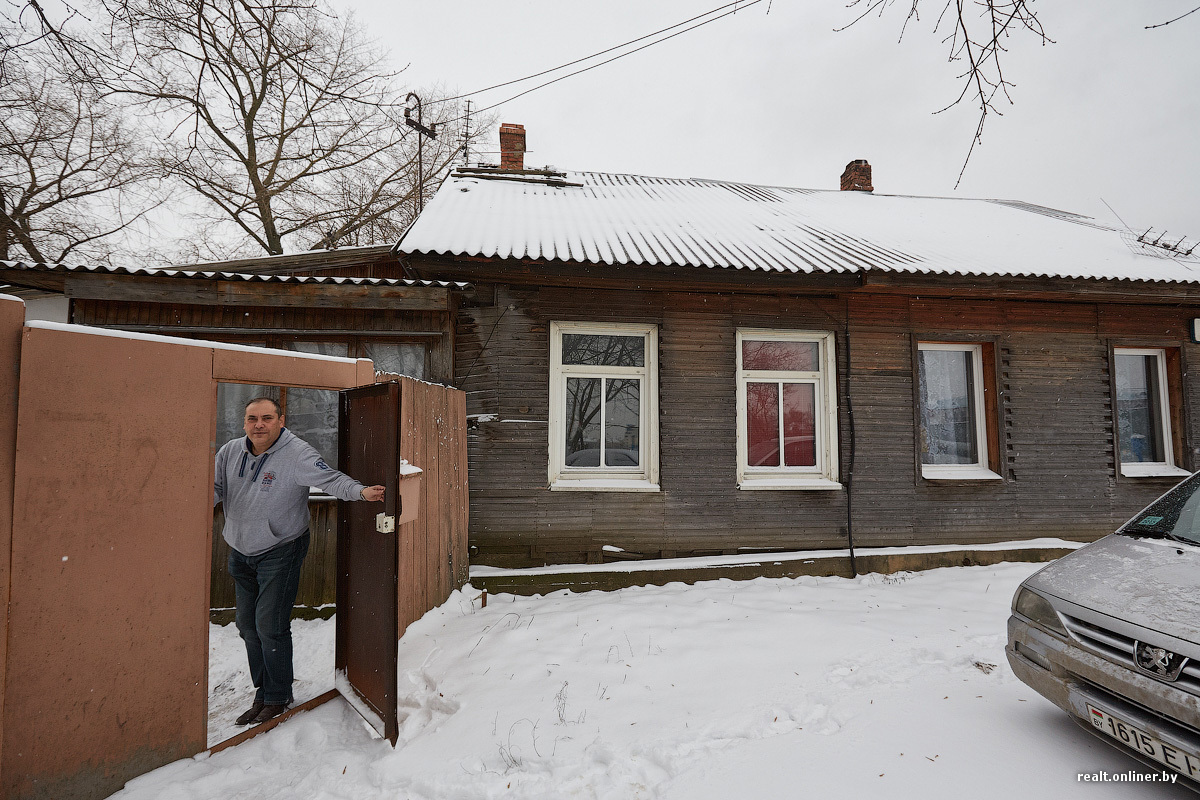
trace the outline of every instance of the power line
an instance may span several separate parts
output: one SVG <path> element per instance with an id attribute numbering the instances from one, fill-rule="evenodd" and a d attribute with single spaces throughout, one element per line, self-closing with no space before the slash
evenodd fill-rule
<path id="1" fill-rule="evenodd" d="M 664 29 L 655 33 L 646 35 L 609 49 L 530 76 L 501 84 L 468 94 L 473 95 L 490 89 L 521 82 L 595 57 L 656 35 L 733 6 L 731 10 L 641 46 L 600 62 L 566 74 L 518 93 L 510 97 L 474 111 L 477 114 L 490 110 L 550 85 L 641 51 L 755 5 L 764 0 L 750 0 L 746 3 L 739 0 Z M 464 118 L 459 117 L 441 124 L 452 124 Z M 460 99 L 469 95 L 464 94 L 447 100 Z"/>
<path id="2" fill-rule="evenodd" d="M 735 1 L 659 30 L 557 66 L 516 79 L 496 84 L 474 91 L 447 98 L 437 102 L 445 102 L 460 99 L 536 78 L 583 62 L 636 43 L 711 15 L 730 7 L 740 5 L 744 0 L 733 0 Z"/>

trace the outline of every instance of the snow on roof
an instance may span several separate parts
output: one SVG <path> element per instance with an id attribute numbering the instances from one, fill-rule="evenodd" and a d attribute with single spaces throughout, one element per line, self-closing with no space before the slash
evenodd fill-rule
<path id="1" fill-rule="evenodd" d="M 401 253 L 543 260 L 617 265 L 725 268 L 783 273 L 882 272 L 1200 283 L 1200 251 L 1193 256 L 1139 242 L 1137 235 L 1111 228 L 1079 215 L 1017 201 L 887 195 L 862 192 L 770 187 L 719 181 L 583 172 L 526 171 L 521 174 L 464 168 L 453 172 L 397 246 Z"/>

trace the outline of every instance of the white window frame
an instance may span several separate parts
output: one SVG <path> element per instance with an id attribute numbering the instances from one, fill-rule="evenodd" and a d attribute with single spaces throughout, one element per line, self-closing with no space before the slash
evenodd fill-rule
<path id="1" fill-rule="evenodd" d="M 983 365 L 983 345 L 974 343 L 958 343 L 927 341 L 917 341 L 918 357 L 921 351 L 967 352 L 971 354 L 970 364 L 972 370 L 975 414 L 973 419 L 977 459 L 973 464 L 920 464 L 922 477 L 927 480 L 1003 480 L 1003 477 L 990 469 L 990 454 L 988 446 L 988 421 L 985 403 L 985 383 L 987 379 Z M 917 408 L 918 415 L 923 417 L 923 409 Z M 920 389 L 918 385 L 917 402 L 920 403 Z M 918 366 L 916 381 L 920 379 Z M 918 419 L 918 442 L 920 434 Z"/>
<path id="2" fill-rule="evenodd" d="M 549 445 L 548 462 L 549 489 L 557 491 L 659 492 L 658 401 L 658 363 L 657 325 L 653 324 L 551 321 L 550 326 Z M 639 403 L 639 453 L 641 464 L 636 467 L 622 466 L 572 467 L 565 465 L 566 427 L 566 382 L 568 377 L 587 378 L 622 378 L 635 377 L 641 380 Z M 585 365 L 563 365 L 562 360 L 562 338 L 565 333 L 592 335 L 643 336 L 645 343 L 644 367 L 605 367 Z"/>
<path id="3" fill-rule="evenodd" d="M 1156 360 L 1155 374 L 1158 385 L 1160 423 L 1163 439 L 1160 445 L 1165 456 L 1165 461 L 1122 463 L 1120 456 L 1120 444 L 1119 415 L 1117 407 L 1118 400 L 1115 393 L 1112 400 L 1117 439 L 1115 447 L 1117 459 L 1122 477 L 1181 477 L 1191 474 L 1177 466 L 1174 461 L 1174 435 L 1171 423 L 1169 386 L 1167 371 L 1166 348 L 1113 347 L 1114 364 L 1113 391 L 1119 391 L 1116 381 L 1115 360 L 1118 355 L 1141 356 L 1153 356 Z"/>
<path id="4" fill-rule="evenodd" d="M 844 488 L 838 480 L 838 444 L 836 370 L 833 332 L 818 331 L 739 328 L 736 332 L 736 432 L 738 488 L 744 490 L 836 490 Z M 814 416 L 816 465 L 811 467 L 792 467 L 782 466 L 774 467 L 748 466 L 747 403 L 747 382 L 772 382 L 814 384 Z M 742 353 L 744 340 L 808 342 L 818 344 L 818 371 L 747 370 L 743 368 Z"/>

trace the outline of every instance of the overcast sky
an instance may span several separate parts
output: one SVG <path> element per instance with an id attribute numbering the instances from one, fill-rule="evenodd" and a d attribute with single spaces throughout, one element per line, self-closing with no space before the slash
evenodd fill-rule
<path id="1" fill-rule="evenodd" d="M 990 119 L 958 189 L 956 182 L 978 118 L 970 101 L 936 115 L 959 94 L 958 65 L 948 63 L 942 32 L 933 32 L 940 0 L 924 0 L 922 15 L 897 42 L 907 4 L 899 1 L 881 17 L 869 17 L 846 31 L 834 32 L 857 15 L 843 0 L 768 0 L 690 33 L 505 104 L 496 110 L 500 121 L 524 124 L 528 133 L 527 166 L 729 180 L 833 190 L 847 161 L 865 157 L 872 165 L 876 193 L 1019 199 L 1072 211 L 1118 225 L 1102 198 L 1130 225 L 1200 238 L 1200 153 L 1195 125 L 1200 118 L 1200 12 L 1162 29 L 1143 29 L 1194 8 L 1195 0 L 1033 2 L 1052 43 L 1042 46 L 1033 36 L 1015 36 L 1005 57 L 1014 104 Z M 391 53 L 410 88 L 439 86 L 456 94 L 533 73 L 685 20 L 720 5 L 720 0 L 606 0 L 585 3 L 562 0 L 340 0 Z M 477 105 L 501 101 L 530 83 L 478 95 Z"/>

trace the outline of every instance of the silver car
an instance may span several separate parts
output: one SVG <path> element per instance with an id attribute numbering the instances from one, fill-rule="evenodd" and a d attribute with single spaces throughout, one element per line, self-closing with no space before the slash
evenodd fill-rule
<path id="1" fill-rule="evenodd" d="M 1008 625 L 1007 659 L 1018 678 L 1068 712 L 1078 723 L 1157 769 L 1167 768 L 1180 774 L 1189 787 L 1198 790 L 1200 777 L 1200 473 L 1196 473 L 1143 510 L 1115 533 L 1063 557 L 1029 577 L 1016 592 Z"/>

